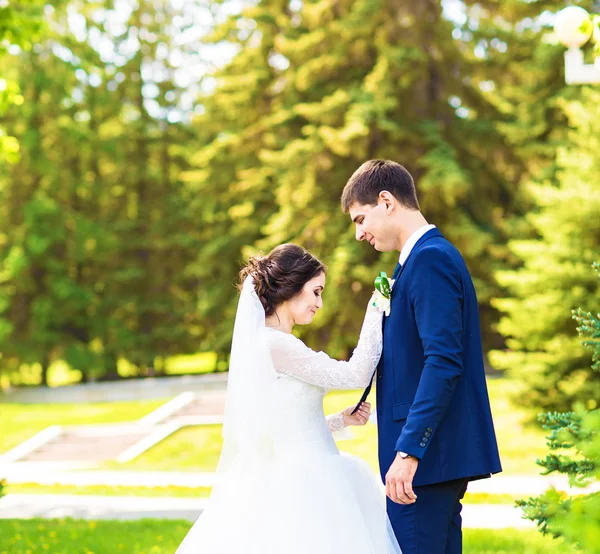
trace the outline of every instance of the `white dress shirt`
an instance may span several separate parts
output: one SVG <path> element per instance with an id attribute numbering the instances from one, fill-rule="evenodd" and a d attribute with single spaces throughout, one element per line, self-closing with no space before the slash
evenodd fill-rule
<path id="1" fill-rule="evenodd" d="M 404 245 L 400 253 L 399 262 L 402 266 L 410 254 L 412 250 L 420 238 L 426 233 L 432 229 L 436 228 L 436 226 L 432 224 L 428 224 L 423 226 L 414 232 L 408 239 Z"/>

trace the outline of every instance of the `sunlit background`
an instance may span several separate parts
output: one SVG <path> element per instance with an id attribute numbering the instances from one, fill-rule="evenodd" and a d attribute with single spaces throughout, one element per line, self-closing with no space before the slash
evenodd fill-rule
<path id="1" fill-rule="evenodd" d="M 376 274 L 394 269 L 396 253 L 380 254 L 354 239 L 352 225 L 338 205 L 342 188 L 355 169 L 368 158 L 389 158 L 405 165 L 415 177 L 422 211 L 462 253 L 473 276 L 479 298 L 485 362 L 504 475 L 472 487 L 465 500 L 465 553 L 558 552 L 600 552 L 596 469 L 600 456 L 595 433 L 599 393 L 598 358 L 600 282 L 592 264 L 600 261 L 600 85 L 566 86 L 562 46 L 552 29 L 564 1 L 358 0 L 282 1 L 204 0 L 31 0 L 24 2 L 0 1 L 0 481 L 0 553 L 51 552 L 173 552 L 209 493 L 221 446 L 221 425 L 238 274 L 246 258 L 288 241 L 304 245 L 329 266 L 323 308 L 311 326 L 295 330 L 312 347 L 346 360 L 353 350 Z M 338 444 L 341 450 L 364 457 L 377 472 L 376 428 L 371 423 Z M 325 413 L 337 412 L 356 401 L 357 391 L 329 392 Z M 583 46 L 585 62 L 593 64 L 600 36 L 598 19 L 590 19 L 590 41 Z M 127 508 L 126 496 L 138 501 L 128 513 L 153 519 L 119 522 L 109 503 Z M 173 511 L 143 512 L 157 495 L 173 501 Z M 552 484 L 559 491 L 515 508 L 515 501 L 538 496 Z M 599 1 L 569 2 L 598 14 Z M 535 521 L 562 537 L 538 533 Z M 569 476 L 589 488 L 569 488 Z M 86 508 L 72 508 L 82 494 Z M 576 411 L 576 415 L 537 415 Z"/>

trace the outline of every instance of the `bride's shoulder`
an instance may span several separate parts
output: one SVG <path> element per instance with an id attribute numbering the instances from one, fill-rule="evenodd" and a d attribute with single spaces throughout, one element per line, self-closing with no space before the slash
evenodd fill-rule
<path id="1" fill-rule="evenodd" d="M 275 349 L 279 350 L 284 349 L 291 349 L 301 347 L 306 348 L 306 345 L 298 338 L 294 335 L 271 327 L 266 327 L 267 331 L 267 339 L 271 349 Z"/>
<path id="2" fill-rule="evenodd" d="M 267 335 L 267 342 L 275 368 L 279 371 L 289 371 L 307 362 L 311 357 L 314 354 L 303 341 L 292 334 L 288 333 L 272 328 L 268 328 Z"/>

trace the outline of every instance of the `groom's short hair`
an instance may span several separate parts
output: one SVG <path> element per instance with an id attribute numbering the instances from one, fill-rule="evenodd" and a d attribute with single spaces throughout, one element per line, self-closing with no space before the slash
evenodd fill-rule
<path id="1" fill-rule="evenodd" d="M 404 207 L 416 210 L 420 209 L 412 176 L 405 167 L 393 161 L 376 159 L 367 161 L 358 168 L 350 178 L 344 188 L 341 199 L 342 209 L 347 214 L 354 203 L 364 205 L 376 205 L 380 192 L 385 190 L 391 193 Z"/>

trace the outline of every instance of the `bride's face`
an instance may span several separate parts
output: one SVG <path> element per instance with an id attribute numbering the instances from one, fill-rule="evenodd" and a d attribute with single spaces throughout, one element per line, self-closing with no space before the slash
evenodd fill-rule
<path id="1" fill-rule="evenodd" d="M 326 277 L 323 272 L 306 283 L 300 293 L 288 301 L 288 308 L 295 324 L 302 325 L 310 324 L 316 312 L 323 306 L 322 295 L 325 285 Z"/>

